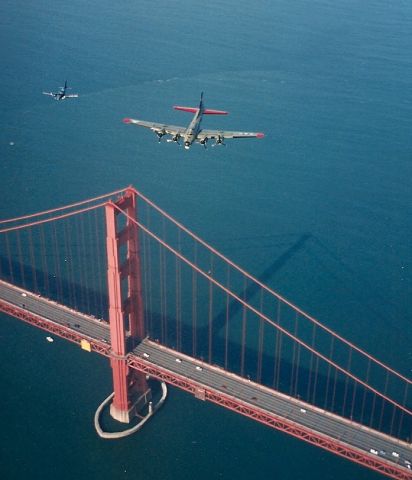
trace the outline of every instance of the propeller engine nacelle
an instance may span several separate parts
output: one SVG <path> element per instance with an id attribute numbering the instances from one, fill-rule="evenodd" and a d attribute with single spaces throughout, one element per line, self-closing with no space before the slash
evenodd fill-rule
<path id="1" fill-rule="evenodd" d="M 204 139 L 200 141 L 200 144 L 204 146 L 205 150 L 207 147 L 206 145 L 208 141 L 208 137 L 205 137 Z"/>
<path id="2" fill-rule="evenodd" d="M 215 144 L 212 146 L 216 146 L 221 145 L 225 146 L 224 139 L 224 137 L 220 135 L 216 138 Z"/>
<path id="3" fill-rule="evenodd" d="M 175 135 L 171 137 L 173 138 L 168 139 L 167 142 L 173 142 L 178 144 L 179 145 L 180 145 L 179 141 L 181 137 L 180 133 Z"/>
<path id="4" fill-rule="evenodd" d="M 164 135 L 166 135 L 166 131 L 165 130 L 161 130 L 159 131 L 155 131 L 156 134 L 158 138 L 158 139 L 159 144 L 161 140 Z"/>

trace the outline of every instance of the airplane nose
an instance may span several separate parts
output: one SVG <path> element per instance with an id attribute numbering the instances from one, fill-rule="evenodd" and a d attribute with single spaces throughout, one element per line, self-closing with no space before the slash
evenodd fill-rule
<path id="1" fill-rule="evenodd" d="M 184 148 L 188 150 L 190 147 L 190 142 L 185 142 L 184 144 Z"/>

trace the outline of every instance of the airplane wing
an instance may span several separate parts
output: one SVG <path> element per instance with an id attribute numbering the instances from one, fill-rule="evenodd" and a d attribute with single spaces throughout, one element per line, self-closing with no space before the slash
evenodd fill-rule
<path id="1" fill-rule="evenodd" d="M 182 135 L 187 131 L 187 127 L 178 126 L 159 123 L 129 118 L 126 118 L 122 121 L 127 124 L 132 124 L 144 127 L 149 129 L 155 132 L 161 132 L 166 133 L 172 135 L 178 135 L 176 134 Z"/>
<path id="2" fill-rule="evenodd" d="M 80 96 L 77 94 L 66 94 L 65 97 L 68 98 L 77 98 Z"/>
<path id="3" fill-rule="evenodd" d="M 42 92 L 44 95 L 53 96 L 53 97 L 57 95 L 56 94 L 51 92 Z"/>
<path id="4" fill-rule="evenodd" d="M 214 130 L 210 130 L 202 129 L 197 136 L 197 140 L 202 142 L 205 138 L 210 139 L 221 139 L 242 138 L 263 138 L 264 134 L 260 132 L 252 132 L 234 131 Z"/>

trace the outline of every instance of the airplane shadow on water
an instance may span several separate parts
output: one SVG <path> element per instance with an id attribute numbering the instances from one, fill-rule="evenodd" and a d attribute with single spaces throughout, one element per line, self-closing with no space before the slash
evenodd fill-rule
<path id="1" fill-rule="evenodd" d="M 243 307 L 236 299 L 230 299 L 228 308 L 213 313 L 213 354 L 212 363 L 257 382 L 336 413 L 390 433 L 392 410 L 370 392 L 346 382 L 344 378 L 337 378 L 334 388 L 333 401 L 328 374 L 320 369 L 317 374 L 316 389 L 313 391 L 313 372 L 309 366 L 309 361 L 304 365 L 302 361 L 293 363 L 290 353 L 286 353 L 286 358 L 282 358 L 287 346 L 292 349 L 294 344 L 285 342 L 281 352 L 275 352 L 274 333 L 269 339 L 265 339 L 262 350 L 258 352 L 257 344 L 242 346 L 239 340 L 239 332 L 227 338 L 221 333 L 226 329 L 227 311 L 230 311 L 230 317 L 239 319 L 242 315 Z M 2 279 L 36 292 L 51 297 L 72 308 L 92 314 L 98 318 L 107 318 L 108 304 L 107 294 L 88 288 L 67 280 L 61 280 L 59 286 L 56 278 L 50 274 L 46 275 L 40 270 L 35 270 L 29 265 L 22 265 L 0 255 L 0 275 Z M 148 332 L 152 339 L 158 339 L 170 348 L 174 348 L 180 344 L 179 351 L 204 361 L 209 357 L 209 348 L 210 324 L 196 325 L 196 350 L 193 354 L 193 325 L 182 321 L 178 333 L 176 326 L 176 317 L 169 314 L 166 318 L 158 312 L 150 311 L 146 308 L 145 317 L 150 319 L 152 331 Z M 308 232 L 300 235 L 255 278 L 262 283 L 269 284 L 277 272 L 284 267 L 296 255 L 307 250 L 309 245 L 317 244 L 323 250 L 321 256 L 326 253 L 338 263 L 340 268 L 349 270 L 339 258 L 335 258 L 319 240 Z M 238 297 L 248 301 L 259 294 L 261 287 L 256 283 L 251 283 L 246 287 L 235 293 Z M 401 438 L 409 437 L 412 425 L 409 420 L 402 423 Z M 374 401 L 376 412 L 382 412 L 380 418 L 370 418 L 370 410 L 361 404 L 371 405 Z M 72 304 L 67 297 L 60 297 L 62 292 L 71 292 L 71 297 L 76 299 L 76 304 Z M 98 299 L 95 310 L 90 311 L 90 303 L 87 298 Z M 162 325 L 167 325 L 167 339 L 162 339 Z M 356 400 L 354 405 L 344 401 L 344 397 L 348 399 L 355 398 L 356 392 Z M 253 242 L 268 237 L 248 237 Z M 34 276 L 36 280 L 36 289 L 32 288 Z M 348 288 L 352 293 L 356 293 L 355 287 Z M 255 328 L 260 328 L 257 320 Z M 274 374 L 276 367 L 279 374 Z"/>

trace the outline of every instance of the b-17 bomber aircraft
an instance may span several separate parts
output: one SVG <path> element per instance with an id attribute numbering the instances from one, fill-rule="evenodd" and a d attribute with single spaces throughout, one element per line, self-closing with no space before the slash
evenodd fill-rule
<path id="1" fill-rule="evenodd" d="M 229 112 L 218 110 L 206 109 L 203 102 L 203 91 L 200 98 L 200 102 L 198 107 L 192 107 L 174 106 L 174 109 L 194 113 L 194 117 L 187 127 L 170 125 L 159 123 L 129 118 L 122 120 L 127 124 L 134 124 L 138 126 L 146 127 L 155 132 L 160 143 L 163 136 L 167 134 L 172 136 L 167 141 L 176 143 L 180 145 L 180 140 L 183 140 L 184 149 L 189 149 L 192 144 L 196 142 L 202 144 L 205 148 L 209 139 L 214 139 L 215 143 L 211 146 L 221 145 L 225 145 L 223 140 L 233 138 L 264 138 L 264 133 L 236 131 L 201 129 L 201 123 L 203 115 L 210 114 L 226 115 Z"/>
<path id="2" fill-rule="evenodd" d="M 69 98 L 76 98 L 80 95 L 76 94 L 67 94 L 66 91 L 67 90 L 71 88 L 67 86 L 67 81 L 66 79 L 64 87 L 60 87 L 58 92 L 41 92 L 45 95 L 51 96 L 56 100 L 63 100 Z"/>

